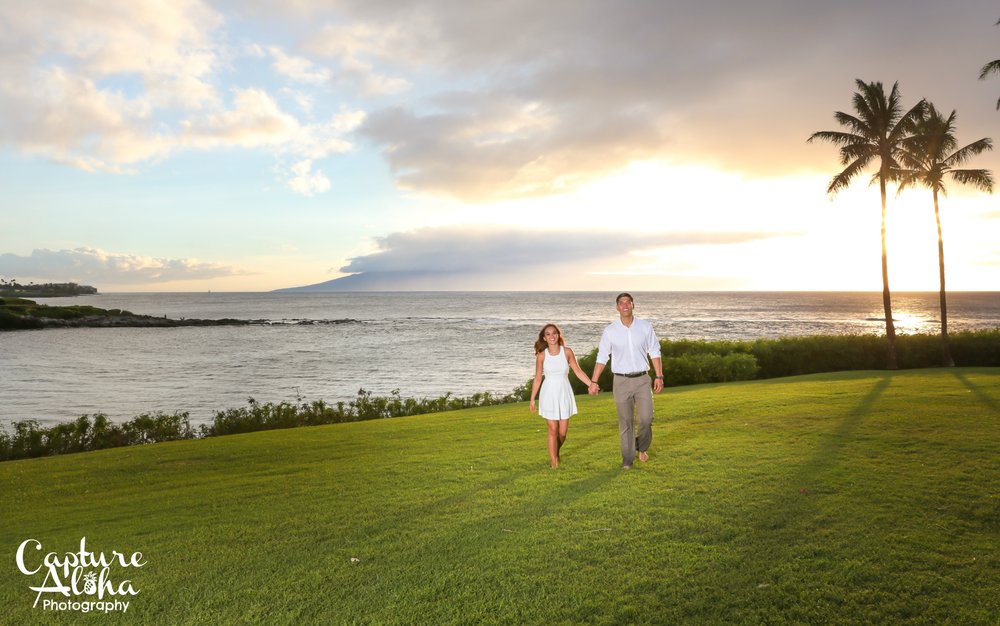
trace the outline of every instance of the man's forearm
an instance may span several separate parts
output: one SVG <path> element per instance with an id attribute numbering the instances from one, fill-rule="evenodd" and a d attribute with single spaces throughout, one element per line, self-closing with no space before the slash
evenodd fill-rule
<path id="1" fill-rule="evenodd" d="M 605 366 L 603 363 L 596 363 L 592 374 L 591 379 L 596 384 Z"/>

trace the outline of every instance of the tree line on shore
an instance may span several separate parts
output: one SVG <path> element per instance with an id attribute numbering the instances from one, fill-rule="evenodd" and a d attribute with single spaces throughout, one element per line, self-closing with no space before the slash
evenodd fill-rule
<path id="1" fill-rule="evenodd" d="M 23 297 L 62 297 L 84 295 L 93 295 L 99 292 L 94 286 L 80 285 L 74 282 L 37 284 L 32 282 L 27 285 L 21 285 L 15 278 L 11 280 L 0 278 L 0 296 Z"/>

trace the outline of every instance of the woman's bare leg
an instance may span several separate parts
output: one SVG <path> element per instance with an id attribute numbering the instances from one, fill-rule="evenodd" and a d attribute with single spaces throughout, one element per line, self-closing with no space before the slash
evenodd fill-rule
<path id="1" fill-rule="evenodd" d="M 550 457 L 550 464 L 552 468 L 558 467 L 559 461 L 559 449 L 560 445 L 559 436 L 559 430 L 560 422 L 557 420 L 546 420 L 548 431 L 548 450 Z"/>
<path id="2" fill-rule="evenodd" d="M 557 456 L 558 456 L 562 446 L 565 442 L 567 437 L 569 424 L 569 419 L 565 420 L 560 420 L 558 423 L 558 439 Z"/>

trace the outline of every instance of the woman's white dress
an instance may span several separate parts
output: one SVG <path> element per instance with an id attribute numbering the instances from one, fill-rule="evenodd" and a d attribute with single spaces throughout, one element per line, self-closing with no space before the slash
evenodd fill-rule
<path id="1" fill-rule="evenodd" d="M 539 398 L 538 411 L 540 416 L 549 420 L 565 420 L 577 413 L 577 407 L 568 376 L 570 367 L 562 345 L 557 355 L 552 355 L 546 348 L 543 366 L 544 377 L 539 392 Z"/>

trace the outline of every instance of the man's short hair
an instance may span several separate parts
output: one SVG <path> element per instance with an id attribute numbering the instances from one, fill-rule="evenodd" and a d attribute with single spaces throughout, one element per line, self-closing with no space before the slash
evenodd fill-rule
<path id="1" fill-rule="evenodd" d="M 627 292 L 622 292 L 624 293 L 621 293 L 617 296 L 615 301 L 617 306 L 621 298 L 626 297 L 634 304 L 634 299 L 631 294 Z"/>

